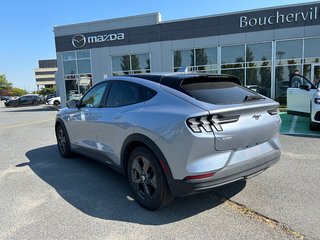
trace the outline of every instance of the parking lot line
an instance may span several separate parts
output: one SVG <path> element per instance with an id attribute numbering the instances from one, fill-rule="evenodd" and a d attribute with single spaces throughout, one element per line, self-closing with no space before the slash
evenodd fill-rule
<path id="1" fill-rule="evenodd" d="M 296 117 L 295 115 L 293 118 L 289 132 L 291 134 L 295 133 L 296 124 L 298 119 L 297 115 Z"/>
<path id="2" fill-rule="evenodd" d="M 280 132 L 281 134 L 294 135 L 302 136 L 315 137 L 320 137 L 320 131 L 312 131 L 309 129 L 309 125 L 310 119 L 307 117 L 294 115 L 290 115 L 285 112 L 279 114 L 282 120 L 282 123 Z"/>
<path id="3" fill-rule="evenodd" d="M 27 123 L 19 124 L 8 126 L 2 127 L 0 128 L 1 130 L 4 129 L 8 129 L 18 127 L 31 125 L 41 123 L 49 122 L 53 122 L 55 120 L 52 119 L 48 120 L 36 121 Z"/>

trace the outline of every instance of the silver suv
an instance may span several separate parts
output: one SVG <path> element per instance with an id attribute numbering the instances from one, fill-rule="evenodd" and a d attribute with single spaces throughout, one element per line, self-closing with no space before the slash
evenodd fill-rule
<path id="1" fill-rule="evenodd" d="M 127 175 L 136 201 L 144 207 L 151 210 L 168 205 L 177 196 L 183 196 L 204 191 L 260 173 L 278 161 L 280 157 L 280 147 L 278 134 L 281 121 L 278 114 L 278 103 L 244 87 L 236 77 L 225 75 L 171 74 L 142 74 L 129 76 L 111 77 L 95 85 L 78 101 L 72 100 L 67 103 L 68 107 L 59 111 L 56 118 L 55 130 L 60 154 L 64 157 L 69 157 L 76 152 L 98 160 Z"/>

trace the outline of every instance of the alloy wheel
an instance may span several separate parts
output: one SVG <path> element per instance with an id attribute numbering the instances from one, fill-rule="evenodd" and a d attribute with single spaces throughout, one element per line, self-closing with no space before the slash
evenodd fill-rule
<path id="1" fill-rule="evenodd" d="M 153 199 L 155 195 L 157 188 L 157 180 L 156 175 L 154 171 L 154 168 L 148 159 L 142 156 L 137 156 L 133 161 L 133 163 L 131 171 L 132 181 L 139 196 L 144 199 Z"/>

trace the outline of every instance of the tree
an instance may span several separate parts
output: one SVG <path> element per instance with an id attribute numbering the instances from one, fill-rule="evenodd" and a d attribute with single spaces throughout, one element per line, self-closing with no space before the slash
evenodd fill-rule
<path id="1" fill-rule="evenodd" d="M 130 56 L 128 55 L 124 55 L 126 56 L 122 56 L 121 61 L 121 68 L 123 72 L 124 70 L 124 74 L 129 74 L 130 68 Z"/>
<path id="2" fill-rule="evenodd" d="M 135 55 L 131 55 L 131 61 L 132 69 L 130 70 L 141 70 L 139 58 Z"/>
<path id="3" fill-rule="evenodd" d="M 151 67 L 150 60 L 149 57 L 146 61 L 147 66 L 145 68 L 146 72 L 150 72 L 151 71 Z"/>
<path id="4" fill-rule="evenodd" d="M 176 67 L 177 68 L 181 67 L 182 59 L 180 51 L 175 51 L 174 54 L 174 67 L 176 71 Z"/>
<path id="5" fill-rule="evenodd" d="M 205 70 L 205 67 L 202 65 L 207 65 L 208 61 L 208 58 L 206 54 L 205 49 L 201 48 L 203 49 L 196 49 L 195 52 L 195 66 L 197 66 L 199 71 L 204 70 Z M 191 56 L 192 66 L 194 66 L 193 61 L 194 63 L 194 51 L 192 51 Z"/>
<path id="6" fill-rule="evenodd" d="M 254 67 L 256 67 L 255 63 L 253 62 L 254 58 L 253 51 L 248 47 L 247 46 L 246 53 L 246 59 L 248 63 L 249 61 L 249 66 L 252 68 L 247 68 L 246 77 L 246 85 L 258 85 L 260 84 L 259 81 L 257 74 L 258 73 L 258 69 Z"/>
<path id="7" fill-rule="evenodd" d="M 21 96 L 27 94 L 27 91 L 23 89 L 14 87 L 15 88 L 13 88 L 9 90 L 9 94 L 12 96 Z"/>
<path id="8" fill-rule="evenodd" d="M 0 90 L 8 89 L 12 87 L 12 83 L 10 82 L 8 82 L 8 81 L 5 74 L 0 74 Z"/>
<path id="9" fill-rule="evenodd" d="M 56 89 L 55 91 L 55 88 L 43 88 L 37 92 L 38 94 L 42 95 L 46 95 L 55 93 Z"/>
<path id="10" fill-rule="evenodd" d="M 260 84 L 262 88 L 260 93 L 263 95 L 268 96 L 266 97 L 271 97 L 271 69 L 269 66 L 269 62 L 268 62 L 266 57 L 264 56 L 263 55 L 262 60 L 263 62 L 259 71 L 261 79 L 261 84 Z"/>

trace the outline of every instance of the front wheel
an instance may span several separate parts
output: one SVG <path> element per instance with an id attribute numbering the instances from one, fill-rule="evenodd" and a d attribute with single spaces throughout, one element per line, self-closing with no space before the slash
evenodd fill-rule
<path id="1" fill-rule="evenodd" d="M 170 191 L 165 177 L 160 165 L 158 161 L 151 151 L 144 147 L 136 147 L 131 154 L 129 159 L 127 172 L 129 181 L 132 188 L 135 198 L 139 204 L 146 208 L 150 210 L 155 210 L 159 208 L 164 207 L 168 205 L 173 201 L 174 197 Z"/>
<path id="2" fill-rule="evenodd" d="M 65 158 L 68 158 L 72 156 L 72 152 L 71 151 L 69 138 L 67 132 L 64 127 L 60 124 L 59 124 L 56 129 L 56 135 L 58 147 L 59 151 L 61 156 Z"/>

